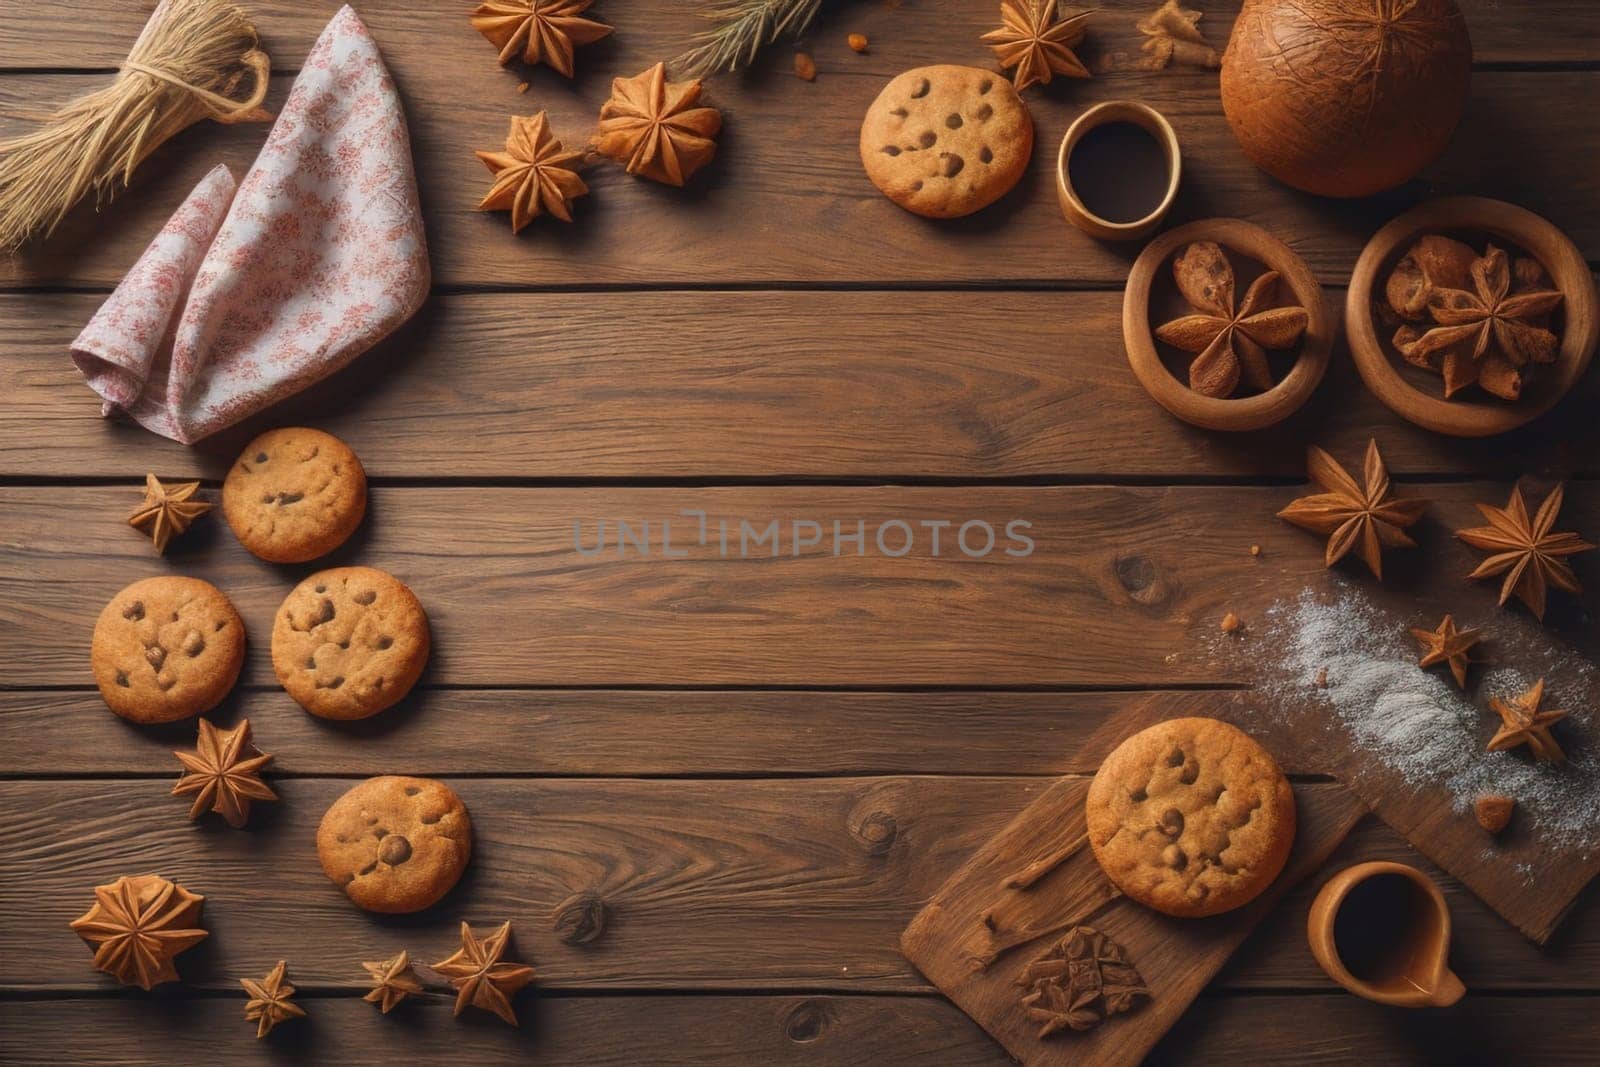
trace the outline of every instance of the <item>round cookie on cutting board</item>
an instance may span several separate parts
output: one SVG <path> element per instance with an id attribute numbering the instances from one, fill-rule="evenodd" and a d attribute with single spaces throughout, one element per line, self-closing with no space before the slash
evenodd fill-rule
<path id="1" fill-rule="evenodd" d="M 1088 841 L 1107 876 L 1127 897 L 1168 915 L 1201 918 L 1232 910 L 1254 899 L 1276 879 L 1288 857 L 1297 825 L 1292 789 L 1272 755 L 1244 732 L 1227 723 L 1207 718 L 1179 718 L 1160 723 L 1129 737 L 1106 758 L 1092 782 L 1086 798 Z"/>

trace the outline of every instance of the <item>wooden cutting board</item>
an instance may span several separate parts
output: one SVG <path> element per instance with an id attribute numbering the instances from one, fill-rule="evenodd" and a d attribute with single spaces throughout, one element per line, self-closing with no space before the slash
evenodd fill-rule
<path id="1" fill-rule="evenodd" d="M 1299 830 L 1285 871 L 1261 898 L 1238 910 L 1198 921 L 1171 918 L 1123 898 L 1106 879 L 1087 844 L 1084 802 L 1090 780 L 1072 777 L 1055 783 L 962 867 L 937 892 L 901 935 L 902 952 L 945 994 L 1024 1064 L 1137 1064 L 1161 1038 L 1288 888 L 1320 867 L 1366 812 L 1358 797 L 1334 782 L 1295 787 Z M 1044 1040 L 1038 1036 L 1039 1024 L 1028 1019 L 1017 979 L 1027 964 L 1055 945 L 1066 928 L 1086 921 L 1123 946 L 1151 990 L 1152 998 L 1086 1032 L 1061 1031 Z M 1148 716 L 1136 712 L 1115 718 L 1089 747 L 1102 756 L 1118 741 L 1151 722 Z"/>
<path id="2" fill-rule="evenodd" d="M 1367 758 L 1357 747 L 1334 744 L 1318 730 L 1282 731 L 1281 737 L 1247 710 L 1231 715 L 1215 714 L 1235 721 L 1292 764 L 1337 777 L 1377 815 L 1433 863 L 1456 878 L 1499 915 L 1536 943 L 1545 944 L 1577 901 L 1582 890 L 1600 874 L 1600 850 L 1585 852 L 1562 848 L 1542 839 L 1526 818 L 1515 817 L 1504 833 L 1491 837 L 1477 823 L 1471 811 L 1458 810 L 1444 791 L 1415 789 L 1396 774 Z M 1253 699 L 1247 694 L 1237 698 L 1243 703 Z M 1574 726 L 1564 736 L 1578 736 Z"/>
<path id="3" fill-rule="evenodd" d="M 1287 770 L 1335 777 L 1434 864 L 1461 882 L 1489 907 L 1536 943 L 1546 943 L 1585 889 L 1600 873 L 1600 851 L 1567 850 L 1542 839 L 1530 821 L 1516 816 L 1503 834 L 1490 838 L 1476 822 L 1471 812 L 1458 810 L 1444 790 L 1414 788 L 1328 726 L 1327 713 L 1309 702 L 1300 709 L 1268 708 L 1266 696 L 1254 693 L 1194 693 L 1191 708 L 1169 700 L 1132 709 L 1117 718 L 1124 737 L 1163 718 L 1185 713 L 1218 718 L 1239 725 L 1274 753 Z M 1600 734 L 1574 716 L 1558 727 L 1571 753 L 1590 751 L 1600 745 Z M 1070 769 L 1093 771 L 1115 741 L 1101 748 L 1097 742 L 1074 756 Z M 1594 706 L 1600 691 L 1599 674 L 1588 698 L 1565 702 L 1573 711 Z"/>

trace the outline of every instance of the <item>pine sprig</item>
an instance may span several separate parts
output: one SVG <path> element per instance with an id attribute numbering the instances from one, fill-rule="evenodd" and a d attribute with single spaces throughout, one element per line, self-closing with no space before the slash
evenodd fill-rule
<path id="1" fill-rule="evenodd" d="M 689 76 L 702 76 L 724 70 L 732 72 L 749 65 L 762 48 L 782 36 L 797 37 L 811 24 L 823 0 L 731 0 L 705 14 L 716 26 L 693 37 L 695 44 L 673 62 L 673 66 Z"/>

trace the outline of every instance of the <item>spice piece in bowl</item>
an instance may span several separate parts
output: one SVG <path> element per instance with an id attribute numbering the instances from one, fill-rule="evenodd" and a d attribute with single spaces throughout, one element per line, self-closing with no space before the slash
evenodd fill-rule
<path id="1" fill-rule="evenodd" d="M 1231 398 L 1242 382 L 1258 393 L 1268 391 L 1275 385 L 1266 350 L 1286 350 L 1298 344 L 1309 324 L 1309 314 L 1303 307 L 1276 307 L 1280 274 L 1268 269 L 1251 283 L 1241 304 L 1235 305 L 1235 276 L 1233 266 L 1220 246 L 1211 240 L 1190 243 L 1174 261 L 1173 271 L 1178 290 L 1193 311 L 1158 327 L 1154 332 L 1159 341 L 1195 355 L 1188 372 L 1190 389 L 1208 397 Z"/>
<path id="2" fill-rule="evenodd" d="M 1529 257 L 1515 257 L 1490 242 L 1482 255 L 1463 242 L 1436 234 L 1421 237 L 1392 270 L 1385 284 L 1386 309 L 1402 320 L 1391 341 L 1406 362 L 1441 375 L 1446 400 L 1474 384 L 1493 396 L 1514 401 L 1520 397 L 1527 372 L 1533 365 L 1555 363 L 1560 339 L 1552 329 L 1552 317 L 1564 300 L 1539 262 Z"/>

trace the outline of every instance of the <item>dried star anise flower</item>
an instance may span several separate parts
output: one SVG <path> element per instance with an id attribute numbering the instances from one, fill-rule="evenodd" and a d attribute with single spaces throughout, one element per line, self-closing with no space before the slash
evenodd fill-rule
<path id="1" fill-rule="evenodd" d="M 504 152 L 476 151 L 475 155 L 496 175 L 492 188 L 477 207 L 481 211 L 510 210 L 514 234 L 545 212 L 571 223 L 570 200 L 589 192 L 574 166 L 585 154 L 580 151 L 567 151 L 549 130 L 546 113 L 542 111 L 531 117 L 512 116 Z"/>
<path id="2" fill-rule="evenodd" d="M 982 35 L 981 40 L 990 46 L 1002 68 L 1014 68 L 1011 77 L 1018 92 L 1036 84 L 1048 84 L 1055 75 L 1087 79 L 1091 74 L 1072 50 L 1084 39 L 1090 11 L 1081 11 L 1057 20 L 1057 0 L 1001 0 L 1002 27 Z"/>
<path id="3" fill-rule="evenodd" d="M 286 980 L 286 962 L 280 959 L 274 968 L 261 980 L 241 979 L 240 983 L 249 995 L 245 1009 L 245 1020 L 258 1022 L 257 1039 L 264 1038 L 279 1022 L 306 1016 L 305 1010 L 291 1001 L 296 988 Z"/>
<path id="4" fill-rule="evenodd" d="M 200 486 L 199 481 L 164 486 L 153 474 L 147 474 L 144 500 L 133 510 L 128 519 L 129 525 L 149 534 L 158 553 L 163 554 L 171 538 L 186 531 L 195 519 L 210 511 L 214 504 L 193 498 Z"/>
<path id="5" fill-rule="evenodd" d="M 210 935 L 198 925 L 204 897 L 156 875 L 123 876 L 114 883 L 95 887 L 96 902 L 87 913 L 69 924 L 75 933 L 95 947 L 94 966 L 124 984 L 136 984 L 147 991 L 161 983 L 180 980 L 174 965 L 174 958 Z"/>
<path id="6" fill-rule="evenodd" d="M 1132 1010 L 1138 998 L 1149 998 L 1152 994 L 1122 946 L 1091 926 L 1074 926 L 1055 946 L 1026 966 L 1016 984 L 1026 991 L 1021 999 L 1030 1020 L 1041 1025 L 1038 1037 L 1046 1038 L 1064 1029 L 1089 1030 L 1111 1015 Z"/>
<path id="7" fill-rule="evenodd" d="M 373 988 L 362 998 L 379 1006 L 382 1013 L 387 1014 L 409 995 L 421 994 L 425 991 L 410 961 L 408 952 L 404 950 L 387 960 L 363 962 L 363 967 L 371 977 Z"/>
<path id="8" fill-rule="evenodd" d="M 1421 320 L 1420 310 L 1436 325 L 1426 331 L 1402 325 L 1393 338 L 1395 347 L 1408 362 L 1442 373 L 1446 398 L 1475 383 L 1501 399 L 1517 400 L 1523 386 L 1522 368 L 1531 363 L 1555 363 L 1559 340 L 1548 327 L 1550 316 L 1562 304 L 1562 293 L 1548 288 L 1542 267 L 1532 259 L 1511 260 L 1504 251 L 1490 244 L 1484 256 L 1476 258 L 1469 247 L 1447 238 L 1435 237 L 1422 239 L 1396 267 L 1387 285 L 1390 305 L 1404 317 Z"/>
<path id="9" fill-rule="evenodd" d="M 471 26 L 500 48 L 499 62 L 503 66 L 518 58 L 530 65 L 544 62 L 569 78 L 573 77 L 575 47 L 589 44 L 612 34 L 613 27 L 581 16 L 594 0 L 485 0 L 471 15 Z"/>
<path id="10" fill-rule="evenodd" d="M 250 742 L 250 724 L 247 718 L 231 730 L 219 730 L 203 717 L 199 722 L 196 750 L 192 752 L 174 752 L 186 769 L 172 791 L 173 796 L 196 795 L 189 815 L 192 821 L 209 809 L 221 815 L 232 827 L 239 828 L 245 825 L 252 800 L 275 801 L 278 795 L 260 779 L 260 772 L 274 757 L 262 753 Z"/>
<path id="11" fill-rule="evenodd" d="M 1537 760 L 1558 763 L 1565 762 L 1565 755 L 1548 728 L 1568 716 L 1566 711 L 1539 711 L 1545 689 L 1542 677 L 1530 690 L 1512 699 L 1491 698 L 1489 707 L 1501 717 L 1502 724 L 1487 746 L 1487 750 L 1492 752 L 1505 750 L 1527 744 Z"/>
<path id="12" fill-rule="evenodd" d="M 714 107 L 696 106 L 702 90 L 701 81 L 668 82 L 663 62 L 632 78 L 614 78 L 611 98 L 603 105 L 593 143 L 596 151 L 623 164 L 628 173 L 681 187 L 697 170 L 711 161 L 716 151 L 715 137 L 721 128 L 721 115 Z"/>
<path id="13" fill-rule="evenodd" d="M 1278 517 L 1292 524 L 1329 537 L 1324 564 L 1331 566 L 1353 550 L 1381 582 L 1382 578 L 1381 552 L 1384 547 L 1415 547 L 1415 543 L 1403 531 L 1420 520 L 1427 502 L 1419 499 L 1388 499 L 1390 480 L 1374 439 L 1369 441 L 1365 463 L 1365 489 L 1325 451 L 1314 446 L 1308 449 L 1308 474 L 1325 492 L 1297 499 L 1278 513 Z"/>
<path id="14" fill-rule="evenodd" d="M 1505 573 L 1499 600 L 1503 606 L 1514 593 L 1541 622 L 1544 617 L 1547 589 L 1552 585 L 1573 594 L 1581 593 L 1581 587 L 1566 557 L 1596 548 L 1572 532 L 1551 533 L 1564 499 L 1564 488 L 1558 484 L 1550 493 L 1531 520 L 1519 487 L 1514 487 L 1506 509 L 1480 503 L 1476 505 L 1490 525 L 1457 531 L 1457 537 L 1471 546 L 1495 553 L 1483 561 L 1468 577 L 1475 580 Z"/>
<path id="15" fill-rule="evenodd" d="M 1235 273 L 1226 255 L 1214 241 L 1193 242 L 1174 260 L 1173 273 L 1180 293 L 1195 312 L 1162 325 L 1154 331 L 1157 339 L 1196 356 L 1189 368 L 1189 386 L 1202 395 L 1222 399 L 1233 395 L 1242 379 L 1259 392 L 1271 389 L 1274 384 L 1265 349 L 1290 349 L 1301 339 L 1309 323 L 1309 314 L 1303 307 L 1273 307 L 1280 275 L 1267 270 L 1251 284 L 1241 305 L 1235 311 Z"/>
<path id="16" fill-rule="evenodd" d="M 1410 633 L 1423 647 L 1424 653 L 1418 664 L 1424 669 L 1446 662 L 1459 687 L 1465 690 L 1468 665 L 1473 662 L 1470 651 L 1481 640 L 1481 629 L 1458 630 L 1452 615 L 1446 614 L 1438 627 L 1434 630 L 1411 628 Z"/>
<path id="17" fill-rule="evenodd" d="M 508 920 L 486 939 L 476 937 L 467 923 L 461 923 L 462 948 L 450 957 L 432 967 L 458 991 L 453 1014 L 458 1015 L 469 1005 L 493 1012 L 510 1025 L 517 1026 L 517 1020 L 509 998 L 535 979 L 535 972 L 530 966 L 501 962 L 511 934 L 511 924 Z"/>

